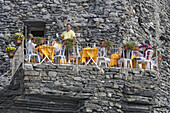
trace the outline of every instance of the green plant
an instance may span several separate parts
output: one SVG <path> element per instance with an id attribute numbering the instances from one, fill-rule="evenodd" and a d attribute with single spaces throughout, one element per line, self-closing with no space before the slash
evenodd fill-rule
<path id="1" fill-rule="evenodd" d="M 40 45 L 41 41 L 43 38 L 44 37 L 34 37 L 36 41 L 36 44 L 39 45 Z"/>
<path id="2" fill-rule="evenodd" d="M 71 49 L 73 48 L 73 39 L 66 39 L 66 44 L 65 42 L 66 48 Z"/>
<path id="3" fill-rule="evenodd" d="M 9 46 L 4 50 L 8 53 L 11 52 L 15 52 L 16 50 L 16 48 L 14 47 Z"/>
<path id="4" fill-rule="evenodd" d="M 109 41 L 106 40 L 104 43 L 104 47 L 108 48 L 107 49 L 107 50 L 111 50 L 111 49 L 113 46 L 113 42 Z"/>
<path id="5" fill-rule="evenodd" d="M 25 36 L 21 34 L 15 34 L 14 37 L 16 39 L 25 39 Z"/>
<path id="6" fill-rule="evenodd" d="M 126 42 L 125 46 L 126 44 L 128 47 L 128 49 L 133 50 L 136 44 L 135 42 Z"/>
<path id="7" fill-rule="evenodd" d="M 155 49 L 154 48 L 152 57 L 156 57 L 156 51 L 158 50 Z"/>

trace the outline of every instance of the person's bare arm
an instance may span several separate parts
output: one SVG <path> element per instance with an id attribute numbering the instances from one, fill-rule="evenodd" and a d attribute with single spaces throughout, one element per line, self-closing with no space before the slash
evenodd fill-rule
<path id="1" fill-rule="evenodd" d="M 75 38 L 77 37 L 74 37 L 74 42 L 75 40 L 78 44 L 79 43 L 77 39 Z"/>
<path id="2" fill-rule="evenodd" d="M 63 40 L 63 37 L 61 35 L 61 40 Z"/>

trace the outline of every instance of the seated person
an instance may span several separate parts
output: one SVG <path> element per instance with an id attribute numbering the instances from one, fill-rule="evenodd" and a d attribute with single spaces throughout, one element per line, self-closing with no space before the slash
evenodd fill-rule
<path id="1" fill-rule="evenodd" d="M 143 44 L 139 47 L 141 48 L 142 46 L 143 51 L 142 49 L 141 54 L 142 52 L 144 59 L 145 57 L 146 56 L 147 60 L 152 59 L 149 57 L 152 57 L 148 55 L 150 54 L 148 51 L 147 55 L 146 55 L 145 55 L 147 50 L 152 50 L 152 48 L 149 44 L 148 45 L 149 41 L 144 41 L 148 43 L 144 44 Z"/>
<path id="2" fill-rule="evenodd" d="M 124 51 L 122 51 L 120 60 L 118 62 L 119 67 L 120 65 L 124 58 L 125 59 L 131 59 L 132 55 L 132 54 L 131 50 L 129 50 L 127 45 L 124 45 Z"/>
<path id="3" fill-rule="evenodd" d="M 63 49 L 62 49 L 60 44 L 55 41 L 55 39 L 51 39 L 53 40 L 51 42 L 53 47 L 55 47 L 54 51 L 56 54 L 57 55 L 61 54 L 60 53 L 60 50 L 62 55 L 63 53 Z"/>
<path id="4" fill-rule="evenodd" d="M 118 66 L 118 60 L 120 59 L 122 51 L 122 48 L 119 48 L 117 53 L 113 53 L 112 55 L 107 58 L 105 58 L 105 59 L 109 65 L 109 67 L 113 66 L 115 66 L 113 65 Z"/>
<path id="5" fill-rule="evenodd" d="M 38 54 L 40 58 L 40 54 L 39 53 L 35 53 L 35 48 L 36 44 L 33 44 L 36 42 L 33 42 L 33 35 L 31 34 L 29 34 L 29 42 L 28 40 L 27 45 L 28 55 L 33 54 Z M 34 59 L 38 62 L 41 62 L 37 59 L 39 58 Z"/>

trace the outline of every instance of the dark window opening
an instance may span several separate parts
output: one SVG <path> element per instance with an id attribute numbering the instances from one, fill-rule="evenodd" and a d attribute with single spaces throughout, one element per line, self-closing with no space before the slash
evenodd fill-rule
<path id="1" fill-rule="evenodd" d="M 39 37 L 37 36 L 41 37 L 44 37 L 44 31 L 31 31 L 31 35 L 32 33 L 34 37 Z"/>
<path id="2" fill-rule="evenodd" d="M 33 34 L 34 37 L 38 37 L 37 36 L 41 37 L 45 37 L 45 24 L 47 24 L 43 21 L 33 20 L 29 21 L 24 21 L 24 22 L 27 27 L 27 31 L 26 35 L 27 33 L 27 37 L 29 33 Z"/>

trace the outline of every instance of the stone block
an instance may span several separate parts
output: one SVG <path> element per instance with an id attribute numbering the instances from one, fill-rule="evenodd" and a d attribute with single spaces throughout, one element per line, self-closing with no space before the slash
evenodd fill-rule
<path id="1" fill-rule="evenodd" d="M 49 71 L 48 76 L 52 77 L 56 77 L 57 76 L 57 72 L 51 71 Z"/>
<path id="2" fill-rule="evenodd" d="M 47 73 L 45 71 L 41 71 L 40 74 L 40 76 L 47 76 Z"/>
<path id="3" fill-rule="evenodd" d="M 27 70 L 33 70 L 33 68 L 32 64 L 24 64 L 24 69 Z"/>
<path id="4" fill-rule="evenodd" d="M 34 75 L 38 76 L 39 74 L 39 72 L 37 71 L 29 71 L 25 70 L 24 73 L 24 75 Z"/>
<path id="5" fill-rule="evenodd" d="M 82 78 L 80 77 L 74 77 L 74 80 L 80 81 Z"/>

